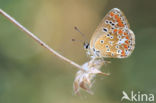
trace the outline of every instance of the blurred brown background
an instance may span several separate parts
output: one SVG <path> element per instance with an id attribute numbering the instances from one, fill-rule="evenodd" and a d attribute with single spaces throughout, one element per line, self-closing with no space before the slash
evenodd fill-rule
<path id="1" fill-rule="evenodd" d="M 73 93 L 72 85 L 77 69 L 69 64 L 57 58 L 26 35 L 2 16 L 0 16 L 0 103 L 81 103 L 121 103 L 122 91 L 126 90 L 129 94 L 131 90 L 140 91 L 143 93 L 151 93 L 156 94 L 156 55 L 156 11 L 155 0 L 0 0 L 0 8 L 7 12 L 23 25 L 35 34 L 59 53 L 80 64 L 83 64 L 88 59 L 84 50 L 81 42 L 72 42 L 71 39 L 82 40 L 82 37 L 74 30 L 74 26 L 78 26 L 81 31 L 87 35 L 89 41 L 92 34 L 101 20 L 109 10 L 116 7 L 122 10 L 125 14 L 136 36 L 136 48 L 130 57 L 126 59 L 110 59 L 112 63 L 104 66 L 101 70 L 106 71 L 110 70 L 111 76 L 107 77 L 97 76 L 95 85 L 93 87 L 94 95 L 89 95 L 83 91 L 81 96 L 74 96 Z"/>

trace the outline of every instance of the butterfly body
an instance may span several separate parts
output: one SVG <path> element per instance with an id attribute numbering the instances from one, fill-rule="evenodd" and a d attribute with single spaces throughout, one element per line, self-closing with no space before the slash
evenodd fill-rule
<path id="1" fill-rule="evenodd" d="M 102 21 L 97 28 L 93 34 L 90 41 L 89 45 L 86 45 L 86 49 L 87 49 L 89 56 L 90 54 L 92 58 L 125 58 L 129 56 L 130 56 L 133 51 L 135 47 L 135 36 L 132 30 L 131 30 L 128 22 L 122 11 L 116 8 L 115 8 L 111 10 L 110 10 L 103 19 Z"/>

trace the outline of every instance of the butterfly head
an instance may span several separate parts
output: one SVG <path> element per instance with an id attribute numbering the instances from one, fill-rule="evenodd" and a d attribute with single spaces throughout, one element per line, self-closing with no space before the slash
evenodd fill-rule
<path id="1" fill-rule="evenodd" d="M 92 57 L 92 54 L 90 48 L 90 44 L 88 42 L 84 42 L 83 46 L 84 46 L 85 51 L 86 49 L 86 53 L 87 55 Z"/>
<path id="2" fill-rule="evenodd" d="M 85 50 L 88 50 L 89 48 L 89 43 L 85 42 L 84 43 L 83 45 Z"/>

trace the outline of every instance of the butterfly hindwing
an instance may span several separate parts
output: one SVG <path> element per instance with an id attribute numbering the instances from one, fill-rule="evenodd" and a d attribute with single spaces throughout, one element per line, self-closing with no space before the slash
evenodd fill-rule
<path id="1" fill-rule="evenodd" d="M 124 58 L 129 56 L 132 52 L 134 48 L 135 44 L 135 38 L 134 34 L 130 28 L 129 24 L 126 18 L 123 13 L 123 12 L 116 8 L 115 8 L 111 10 L 110 11 L 104 18 L 95 31 L 91 39 L 90 44 L 90 49 L 91 53 L 95 56 L 101 57 L 118 58 Z"/>

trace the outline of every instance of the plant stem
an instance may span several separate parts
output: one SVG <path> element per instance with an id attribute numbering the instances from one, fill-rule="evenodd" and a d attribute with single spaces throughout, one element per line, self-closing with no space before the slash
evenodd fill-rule
<path id="1" fill-rule="evenodd" d="M 14 24 L 20 29 L 24 32 L 34 40 L 42 46 L 47 49 L 56 56 L 65 61 L 76 67 L 81 70 L 85 71 L 80 65 L 65 57 L 60 54 L 51 48 L 45 43 L 36 36 L 31 32 L 23 26 L 12 17 L 6 13 L 6 12 L 1 9 L 0 10 L 0 14 L 1 14 L 5 17 L 11 22 Z"/>

